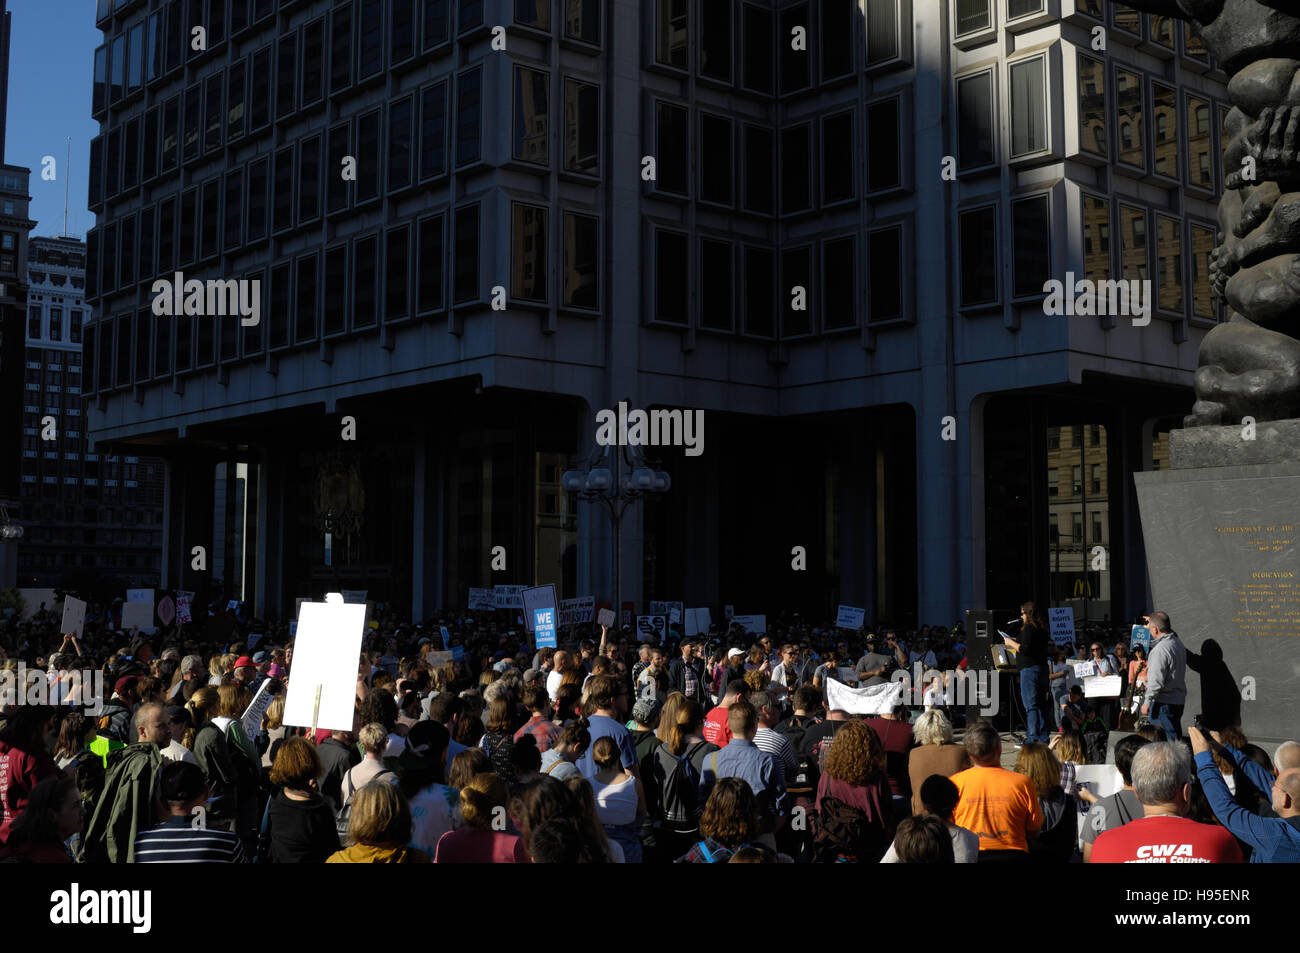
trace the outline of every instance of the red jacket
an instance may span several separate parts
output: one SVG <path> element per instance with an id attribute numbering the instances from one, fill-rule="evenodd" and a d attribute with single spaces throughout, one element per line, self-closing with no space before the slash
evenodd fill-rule
<path id="1" fill-rule="evenodd" d="M 0 845 L 7 840 L 13 822 L 25 808 L 32 789 L 41 781 L 58 773 L 58 769 L 50 754 L 41 747 L 35 754 L 26 749 L 0 742 Z"/>

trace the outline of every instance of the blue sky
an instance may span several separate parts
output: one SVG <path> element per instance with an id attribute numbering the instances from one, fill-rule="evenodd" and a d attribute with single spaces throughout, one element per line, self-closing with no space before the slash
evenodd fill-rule
<path id="1" fill-rule="evenodd" d="M 38 223 L 32 235 L 49 236 L 61 234 L 68 136 L 72 137 L 72 170 L 68 199 L 68 234 L 81 239 L 94 220 L 86 205 L 89 143 L 98 132 L 98 123 L 91 118 L 91 83 L 94 51 L 103 38 L 95 26 L 95 0 L 8 0 L 12 23 L 5 163 L 32 168 L 30 191 L 33 197 L 30 214 Z M 42 156 L 55 156 L 57 181 L 43 181 L 40 175 Z"/>

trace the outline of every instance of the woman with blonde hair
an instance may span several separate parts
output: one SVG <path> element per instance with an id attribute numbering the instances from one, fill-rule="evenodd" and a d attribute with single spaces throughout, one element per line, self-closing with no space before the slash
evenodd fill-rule
<path id="1" fill-rule="evenodd" d="M 183 744 L 193 752 L 204 777 L 211 796 L 210 818 L 218 821 L 233 822 L 238 815 L 238 778 L 224 730 L 213 721 L 220 716 L 221 698 L 216 687 L 206 686 L 194 692 L 186 706 L 190 713 L 191 724 Z"/>
<path id="2" fill-rule="evenodd" d="M 220 685 L 223 680 L 224 671 L 223 668 L 223 656 L 219 655 L 214 655 L 209 658 L 208 665 L 208 672 L 209 674 L 208 685 L 214 687 Z"/>
<path id="3" fill-rule="evenodd" d="M 920 798 L 920 790 L 926 779 L 935 774 L 948 778 L 972 766 L 965 745 L 954 744 L 952 727 L 946 715 L 938 709 L 932 709 L 921 714 L 913 727 L 913 737 L 920 745 L 908 751 L 907 762 L 912 791 L 911 806 L 912 815 L 924 813 L 924 806 Z"/>
<path id="4" fill-rule="evenodd" d="M 1065 792 L 1061 782 L 1062 774 L 1061 764 L 1049 746 L 1039 743 L 1026 743 L 1018 753 L 1014 771 L 1030 779 L 1034 784 L 1044 819 L 1036 837 L 1029 844 L 1030 860 L 1065 863 L 1069 861 L 1074 850 L 1078 833 L 1076 820 L 1077 810 L 1075 798 Z"/>
<path id="5" fill-rule="evenodd" d="M 282 693 L 273 698 L 268 705 L 263 717 L 263 728 L 268 740 L 267 750 L 263 755 L 261 761 L 263 767 L 269 770 L 273 763 L 278 749 L 287 735 L 288 729 L 283 723 L 284 705 L 284 694 Z"/>
<path id="6" fill-rule="evenodd" d="M 446 832 L 438 839 L 434 859 L 434 863 L 527 863 L 529 859 L 521 838 L 504 830 L 508 792 L 506 786 L 494 773 L 485 773 L 472 776 L 459 793 L 461 814 L 464 824 L 463 828 Z"/>
<path id="7" fill-rule="evenodd" d="M 1076 775 L 1077 765 L 1087 765 L 1086 748 L 1081 734 L 1075 729 L 1065 729 L 1052 737 L 1048 745 L 1061 765 L 1059 783 L 1066 795 L 1074 796 L 1077 792 Z"/>
<path id="8" fill-rule="evenodd" d="M 699 840 L 699 823 L 704 807 L 698 800 L 698 779 L 702 776 L 705 759 L 719 747 L 702 738 L 704 712 L 699 703 L 678 692 L 668 697 L 673 709 L 666 704 L 657 731 L 664 742 L 643 761 L 642 772 L 646 805 L 655 827 L 656 852 L 662 860 L 670 860 L 680 856 Z M 670 790 L 676 797 L 666 796 Z"/>
<path id="9" fill-rule="evenodd" d="M 431 859 L 423 852 L 408 846 L 412 831 L 412 821 L 409 803 L 398 787 L 384 780 L 377 780 L 365 785 L 353 796 L 348 828 L 350 846 L 331 855 L 325 863 L 428 863 Z"/>

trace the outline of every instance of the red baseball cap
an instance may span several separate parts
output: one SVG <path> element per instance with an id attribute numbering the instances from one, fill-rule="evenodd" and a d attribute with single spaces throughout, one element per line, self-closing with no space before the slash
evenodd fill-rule
<path id="1" fill-rule="evenodd" d="M 245 655 L 238 658 L 233 667 L 234 671 L 245 667 L 256 667 L 256 665 L 250 657 Z"/>

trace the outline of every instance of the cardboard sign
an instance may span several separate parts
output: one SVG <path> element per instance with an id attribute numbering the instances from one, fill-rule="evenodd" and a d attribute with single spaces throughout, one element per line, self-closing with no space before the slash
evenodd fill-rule
<path id="1" fill-rule="evenodd" d="M 522 591 L 523 623 L 527 632 L 532 633 L 534 629 L 536 612 L 541 609 L 551 609 L 553 613 L 550 622 L 554 626 L 557 621 L 559 606 L 559 601 L 554 584 L 548 584 L 542 586 L 527 588 Z"/>
<path id="2" fill-rule="evenodd" d="M 863 629 L 865 618 L 865 609 L 843 605 L 839 605 L 836 626 L 840 628 L 859 630 Z"/>
<path id="3" fill-rule="evenodd" d="M 1054 643 L 1060 645 L 1073 645 L 1075 641 L 1075 629 L 1073 611 L 1073 607 L 1062 607 L 1048 609 L 1049 617 L 1051 638 Z"/>
<path id="4" fill-rule="evenodd" d="M 1095 675 L 1083 678 L 1083 688 L 1085 697 L 1117 697 L 1122 693 L 1123 679 L 1118 675 Z"/>
<path id="5" fill-rule="evenodd" d="M 1091 661 L 1083 661 L 1074 666 L 1074 673 L 1077 678 L 1084 679 L 1097 676 L 1097 667 L 1095 663 Z"/>
<path id="6" fill-rule="evenodd" d="M 559 623 L 561 627 L 567 627 L 579 624 L 590 622 L 595 609 L 595 596 L 583 596 L 570 599 L 562 600 L 560 604 Z"/>
<path id="7" fill-rule="evenodd" d="M 526 587 L 522 586 L 493 586 L 494 608 L 506 608 L 523 609 L 523 593 Z"/>
<path id="8" fill-rule="evenodd" d="M 147 603 L 152 606 L 154 600 L 154 590 L 150 589 L 127 589 L 127 603 Z"/>
<path id="9" fill-rule="evenodd" d="M 246 653 L 250 655 L 254 652 L 257 645 L 262 639 L 266 633 L 256 632 L 258 633 L 250 633 L 247 638 L 246 647 Z"/>
<path id="10" fill-rule="evenodd" d="M 693 637 L 708 633 L 711 623 L 711 617 L 709 607 L 688 609 L 685 613 L 685 635 Z"/>
<path id="11" fill-rule="evenodd" d="M 742 626 L 749 634 L 764 634 L 767 628 L 765 615 L 732 615 L 731 621 Z"/>
<path id="12" fill-rule="evenodd" d="M 65 596 L 63 613 L 60 634 L 71 634 L 79 637 L 83 635 L 86 608 L 87 603 L 72 596 Z"/>
<path id="13" fill-rule="evenodd" d="M 191 623 L 192 621 L 189 596 L 178 593 L 176 597 L 175 616 L 177 623 L 182 625 Z"/>
<path id="14" fill-rule="evenodd" d="M 1150 652 L 1151 634 L 1147 627 L 1140 625 L 1134 625 L 1132 628 L 1130 642 L 1130 653 L 1135 647 L 1142 646 L 1148 657 Z"/>
<path id="15" fill-rule="evenodd" d="M 164 596 L 158 603 L 156 611 L 159 620 L 165 625 L 170 625 L 176 617 L 176 610 L 174 601 L 171 596 Z"/>
<path id="16" fill-rule="evenodd" d="M 321 689 L 317 727 L 329 730 L 352 731 L 358 669 L 365 622 L 365 606 L 360 604 L 306 603 L 300 606 L 292 674 L 286 696 L 283 724 L 311 727 L 317 687 Z"/>
<path id="17" fill-rule="evenodd" d="M 535 609 L 533 613 L 533 630 L 535 633 L 537 648 L 549 647 L 556 648 L 556 624 L 557 610 L 551 607 Z"/>
<path id="18" fill-rule="evenodd" d="M 488 588 L 470 588 L 468 595 L 468 609 L 473 610 L 480 610 L 493 611 L 496 606 L 493 590 Z"/>
<path id="19" fill-rule="evenodd" d="M 133 602 L 124 603 L 122 607 L 122 631 L 129 631 L 134 628 L 145 634 L 153 634 L 156 630 L 154 619 L 154 607 L 152 599 L 147 603 Z"/>
<path id="20" fill-rule="evenodd" d="M 273 697 L 269 691 L 271 679 L 266 679 L 261 684 L 251 703 L 241 718 L 241 722 L 246 737 L 251 741 L 257 737 L 261 730 L 263 716 Z"/>
<path id="21" fill-rule="evenodd" d="M 597 617 L 598 624 L 607 628 L 615 625 L 615 615 L 613 610 L 607 608 L 599 610 Z"/>
<path id="22" fill-rule="evenodd" d="M 667 618 L 662 615 L 637 616 L 636 633 L 639 642 L 648 642 L 654 640 L 662 643 L 667 633 Z"/>
<path id="23" fill-rule="evenodd" d="M 442 640 L 444 650 L 448 650 L 450 647 L 450 637 L 448 628 L 445 626 L 440 626 L 439 628 Z"/>

